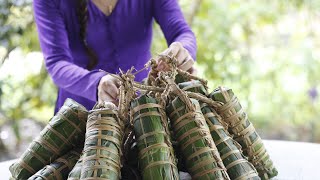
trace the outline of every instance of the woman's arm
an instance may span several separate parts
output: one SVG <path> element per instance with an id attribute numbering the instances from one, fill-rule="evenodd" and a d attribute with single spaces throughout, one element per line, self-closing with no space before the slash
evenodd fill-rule
<path id="1" fill-rule="evenodd" d="M 184 18 L 178 3 L 177 0 L 153 0 L 153 10 L 154 16 L 161 28 L 164 33 L 165 37 L 169 46 L 171 44 L 174 42 L 179 42 L 184 46 L 182 47 L 186 48 L 194 60 L 196 57 L 197 46 L 196 43 L 196 39 L 194 35 Z"/>
<path id="2" fill-rule="evenodd" d="M 97 71 L 89 71 L 72 63 L 71 63 L 73 58 L 70 51 L 68 43 L 68 39 L 65 25 L 62 17 L 58 10 L 58 5 L 57 1 L 51 0 L 34 0 L 33 3 L 34 9 L 35 21 L 37 26 L 40 43 L 44 56 L 46 67 L 54 82 L 57 86 L 70 92 L 70 93 L 84 97 L 93 101 L 97 101 L 97 87 L 101 78 L 105 73 Z"/>

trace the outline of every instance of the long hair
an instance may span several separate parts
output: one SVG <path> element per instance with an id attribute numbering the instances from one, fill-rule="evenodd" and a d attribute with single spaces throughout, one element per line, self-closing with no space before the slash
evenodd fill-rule
<path id="1" fill-rule="evenodd" d="M 80 26 L 80 33 L 79 35 L 83 43 L 87 54 L 89 58 L 89 62 L 87 66 L 87 69 L 91 70 L 96 66 L 98 62 L 98 58 L 93 49 L 89 47 L 86 39 L 87 27 L 89 12 L 88 14 L 88 10 L 87 3 L 88 5 L 88 0 L 77 0 L 78 2 L 77 9 L 77 13 L 78 19 Z"/>

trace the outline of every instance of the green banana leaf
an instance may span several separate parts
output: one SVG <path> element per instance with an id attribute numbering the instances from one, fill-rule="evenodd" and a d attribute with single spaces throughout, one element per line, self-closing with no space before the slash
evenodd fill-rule
<path id="1" fill-rule="evenodd" d="M 232 91 L 232 89 L 220 87 L 212 92 L 209 96 L 213 100 L 224 103 L 222 107 L 216 108 L 217 112 L 228 125 L 228 131 L 234 135 L 234 139 L 243 147 L 243 151 L 244 155 L 248 157 L 248 159 L 254 166 L 258 172 L 261 179 L 269 179 L 276 176 L 278 173 L 272 162 L 260 137 L 253 126 L 253 124 L 249 121 L 248 116 L 243 109 L 239 101 Z"/>
<path id="2" fill-rule="evenodd" d="M 184 102 L 179 98 L 181 97 L 176 97 L 166 108 L 167 113 L 169 116 L 173 130 L 179 146 L 179 150 L 183 155 L 185 164 L 187 168 L 193 179 L 229 179 L 229 178 L 212 138 L 210 134 L 209 129 L 201 112 L 200 107 L 198 101 L 194 99 L 190 99 L 190 103 L 196 107 L 196 111 L 187 109 L 186 102 Z"/>
<path id="3" fill-rule="evenodd" d="M 75 149 L 67 153 L 63 156 L 57 159 L 52 163 L 51 164 L 46 166 L 28 179 L 29 180 L 62 180 L 67 179 L 69 173 L 72 169 L 76 163 L 79 158 L 81 150 L 82 149 Z"/>
<path id="4" fill-rule="evenodd" d="M 83 154 L 82 154 L 71 171 L 70 172 L 68 176 L 67 180 L 80 180 L 82 166 L 82 162 Z"/>
<path id="5" fill-rule="evenodd" d="M 10 166 L 10 170 L 13 179 L 26 180 L 42 168 L 55 160 L 59 157 L 63 155 L 75 147 L 83 146 L 84 139 L 85 129 L 88 112 L 84 107 L 71 99 L 67 99 L 64 104 L 54 117 L 50 121 L 46 127 L 41 131 L 40 136 L 35 139 L 29 146 L 28 148 L 19 159 L 19 160 Z"/>
<path id="6" fill-rule="evenodd" d="M 255 168 L 247 159 L 241 152 L 241 146 L 231 138 L 221 123 L 221 119 L 214 109 L 203 103 L 202 110 L 208 125 L 210 129 L 211 134 L 215 142 L 221 156 L 223 162 L 231 179 L 247 179 L 258 180 L 260 179 L 257 172 Z"/>
<path id="7" fill-rule="evenodd" d="M 118 112 L 113 104 L 109 103 L 104 105 L 97 104 L 89 113 L 86 130 L 86 135 L 85 142 L 82 159 L 83 163 L 81 171 L 81 179 L 100 179 L 117 180 L 121 178 L 120 170 L 121 168 L 121 158 L 122 154 L 121 150 L 123 137 L 123 130 L 120 124 L 118 116 Z"/>
<path id="8" fill-rule="evenodd" d="M 241 152 L 241 146 L 231 138 L 230 135 L 224 127 L 222 123 L 221 117 L 217 114 L 215 110 L 211 108 L 206 104 L 200 102 L 201 110 L 204 115 L 205 119 L 210 130 L 211 135 L 216 145 L 224 165 L 225 165 L 228 174 L 231 179 L 249 179 L 256 180 L 260 179 L 256 171 L 256 170 L 250 162 L 248 162 Z M 190 81 L 188 82 L 180 83 L 179 86 L 181 89 L 192 92 L 199 93 L 203 95 L 207 94 L 206 90 L 200 81 Z"/>
<path id="9" fill-rule="evenodd" d="M 179 88 L 186 91 L 197 93 L 204 95 L 208 95 L 208 93 L 204 86 L 203 85 L 199 80 L 194 80 L 190 81 L 184 82 L 178 84 Z"/>
<path id="10" fill-rule="evenodd" d="M 170 136 L 168 130 L 167 123 L 167 119 L 165 115 L 165 112 L 155 99 L 147 95 L 143 95 L 136 99 L 131 102 L 131 112 L 133 120 L 135 136 L 137 140 L 137 144 L 139 152 L 138 159 L 139 157 L 139 168 L 141 172 L 143 180 L 174 180 L 179 179 L 178 171 L 176 165 L 176 161 L 171 143 Z"/>

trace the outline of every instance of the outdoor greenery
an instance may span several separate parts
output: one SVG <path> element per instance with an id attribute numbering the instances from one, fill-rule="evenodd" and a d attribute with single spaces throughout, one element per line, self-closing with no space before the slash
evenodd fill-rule
<path id="1" fill-rule="evenodd" d="M 318 94 L 320 79 L 320 0 L 227 0 L 223 1 L 215 0 L 179 0 L 183 11 L 197 38 L 198 47 L 197 60 L 197 66 L 199 75 L 209 80 L 209 86 L 211 90 L 221 85 L 232 88 L 247 111 L 253 123 L 263 138 L 320 142 L 320 112 Z M 21 131 L 28 130 L 19 128 L 24 118 L 31 119 L 46 124 L 52 115 L 56 96 L 56 89 L 46 71 L 44 65 L 38 42 L 36 29 L 33 19 L 31 0 L 0 0 L 0 148 L 5 146 L 2 142 L 1 135 L 2 127 L 6 125 L 12 127 L 18 145 L 21 140 Z M 155 25 L 152 49 L 153 54 L 159 53 L 167 47 L 159 26 Z"/>

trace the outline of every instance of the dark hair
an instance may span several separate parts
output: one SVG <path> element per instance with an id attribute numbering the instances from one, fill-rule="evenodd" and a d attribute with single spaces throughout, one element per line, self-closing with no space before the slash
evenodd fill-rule
<path id="1" fill-rule="evenodd" d="M 87 26 L 88 19 L 89 13 L 88 15 L 88 10 L 87 3 L 88 5 L 88 0 L 78 0 L 77 14 L 79 23 L 80 25 L 80 37 L 81 39 L 84 44 L 86 52 L 89 58 L 89 62 L 87 66 L 87 69 L 91 70 L 96 66 L 98 62 L 98 58 L 93 49 L 88 46 L 86 38 Z"/>

